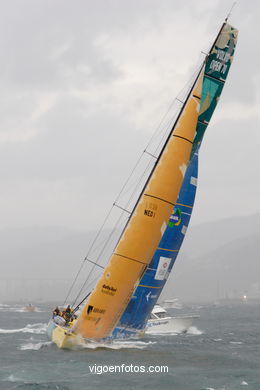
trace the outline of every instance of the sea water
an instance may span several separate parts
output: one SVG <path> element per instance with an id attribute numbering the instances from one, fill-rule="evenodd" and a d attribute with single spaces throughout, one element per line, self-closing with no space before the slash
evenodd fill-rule
<path id="1" fill-rule="evenodd" d="M 219 305 L 197 305 L 187 306 L 182 310 L 172 310 L 170 314 L 199 314 L 200 318 L 195 319 L 193 325 L 186 334 L 151 335 L 137 340 L 118 341 L 108 345 L 95 343 L 88 344 L 78 350 L 60 350 L 46 338 L 46 329 L 52 306 L 48 304 L 40 304 L 37 312 L 24 312 L 22 305 L 0 305 L 0 389 L 41 390 L 68 390 L 103 389 L 109 390 L 152 389 L 201 390 L 260 390 L 260 302 L 253 302 L 232 304 L 227 302 Z"/>

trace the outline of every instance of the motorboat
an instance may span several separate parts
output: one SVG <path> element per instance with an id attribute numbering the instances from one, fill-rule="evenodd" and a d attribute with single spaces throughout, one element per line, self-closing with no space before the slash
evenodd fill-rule
<path id="1" fill-rule="evenodd" d="M 164 308 L 159 305 L 155 305 L 155 306 L 151 313 L 150 317 L 148 321 L 146 330 L 145 334 L 154 333 L 186 333 L 192 324 L 194 319 L 199 318 L 199 315 L 188 315 L 170 316 Z"/>

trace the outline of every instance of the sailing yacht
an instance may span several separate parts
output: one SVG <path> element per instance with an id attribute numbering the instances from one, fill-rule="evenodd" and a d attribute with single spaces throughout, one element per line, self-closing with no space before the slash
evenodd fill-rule
<path id="1" fill-rule="evenodd" d="M 199 149 L 206 129 L 220 96 L 232 62 L 237 40 L 238 31 L 225 20 L 195 79 L 173 126 L 157 158 L 153 168 L 141 192 L 107 265 L 92 292 L 86 291 L 83 308 L 78 318 L 61 325 L 51 319 L 48 326 L 49 337 L 59 348 L 69 348 L 86 340 L 102 341 L 116 337 L 132 336 L 145 329 L 150 314 L 159 297 L 175 261 L 188 226 L 196 191 L 197 175 L 192 172 L 197 170 Z M 181 204 L 182 196 L 186 196 L 188 200 Z"/>

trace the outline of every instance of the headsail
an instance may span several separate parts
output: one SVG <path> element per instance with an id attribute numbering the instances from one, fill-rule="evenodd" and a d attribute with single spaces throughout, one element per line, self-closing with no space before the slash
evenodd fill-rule
<path id="1" fill-rule="evenodd" d="M 198 161 L 198 154 L 203 136 L 217 104 L 225 82 L 233 58 L 237 37 L 237 30 L 226 24 L 223 28 L 220 35 L 208 56 L 204 73 L 201 97 L 200 109 L 196 131 L 196 135 L 192 149 L 191 160 L 184 179 L 182 187 L 167 228 L 151 261 L 140 283 L 113 333 L 116 336 L 121 333 L 121 335 L 135 329 L 140 330 L 144 329 L 149 315 L 158 299 L 176 259 L 183 241 L 190 219 L 196 192 Z"/>

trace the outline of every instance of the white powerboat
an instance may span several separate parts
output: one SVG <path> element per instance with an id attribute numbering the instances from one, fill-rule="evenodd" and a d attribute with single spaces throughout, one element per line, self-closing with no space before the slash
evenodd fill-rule
<path id="1" fill-rule="evenodd" d="M 170 316 L 164 308 L 159 305 L 155 305 L 155 306 L 151 313 L 150 318 L 148 321 L 146 331 L 145 333 L 149 334 L 160 333 L 186 333 L 192 324 L 194 319 L 199 318 L 199 315 L 190 315 Z"/>

